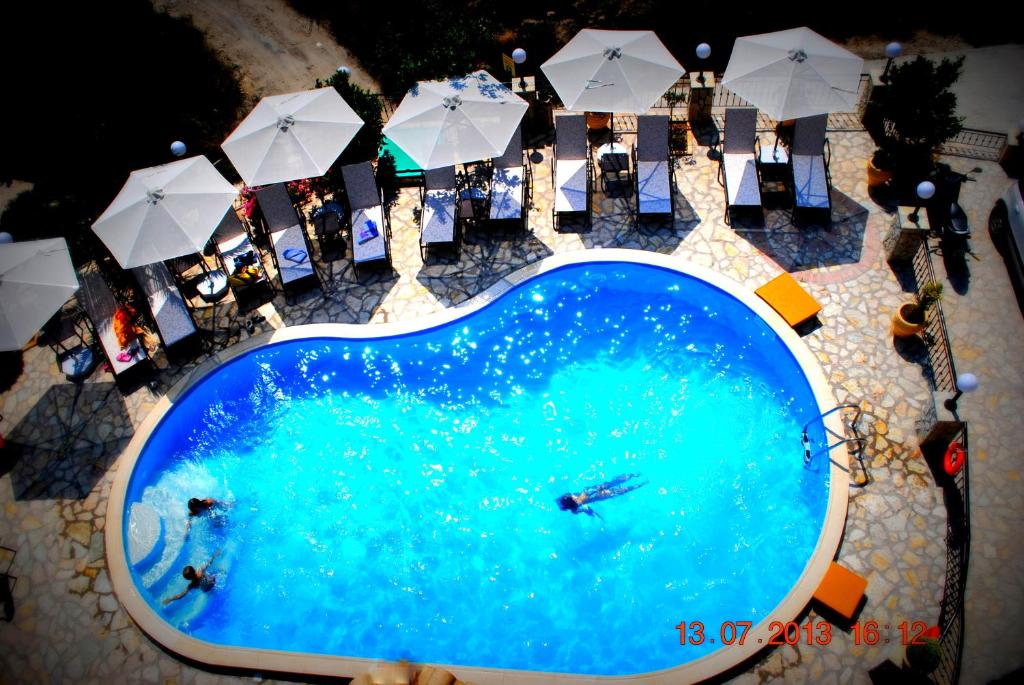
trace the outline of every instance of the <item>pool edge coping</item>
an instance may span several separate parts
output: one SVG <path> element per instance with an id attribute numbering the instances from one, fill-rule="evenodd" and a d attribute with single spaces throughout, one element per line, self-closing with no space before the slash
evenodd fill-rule
<path id="1" fill-rule="evenodd" d="M 514 287 L 541 274 L 572 264 L 615 261 L 649 265 L 695 276 L 735 297 L 755 312 L 782 339 L 804 372 L 822 414 L 838 404 L 821 364 L 797 333 L 770 307 L 745 285 L 712 269 L 678 257 L 621 247 L 569 252 L 550 256 L 510 273 L 479 294 L 458 305 L 424 316 L 402 321 L 368 324 L 323 323 L 287 327 L 255 336 L 214 354 L 176 383 L 151 409 L 114 465 L 115 472 L 109 495 L 104 535 L 108 572 L 117 598 L 134 622 L 150 639 L 182 658 L 208 665 L 249 670 L 350 678 L 383 664 L 383 660 L 216 645 L 189 636 L 175 629 L 151 608 L 131 579 L 123 538 L 124 504 L 129 478 L 147 438 L 178 397 L 221 364 L 258 347 L 289 340 L 314 337 L 377 338 L 430 329 L 461 318 L 493 302 Z M 730 671 L 769 646 L 769 624 L 774 621 L 791 622 L 806 609 L 839 547 L 845 526 L 849 495 L 847 474 L 841 466 L 850 463 L 846 444 L 836 447 L 830 467 L 829 499 L 818 540 L 799 578 L 784 599 L 761 621 L 750 629 L 745 645 L 733 645 L 681 665 L 664 670 L 625 676 L 595 676 L 438 664 L 479 685 L 504 685 L 514 683 L 564 683 L 573 685 L 619 683 L 663 685 L 698 682 Z M 827 428 L 844 435 L 842 419 L 836 411 L 825 418 Z M 694 621 L 702 618 L 679 616 L 679 620 Z"/>

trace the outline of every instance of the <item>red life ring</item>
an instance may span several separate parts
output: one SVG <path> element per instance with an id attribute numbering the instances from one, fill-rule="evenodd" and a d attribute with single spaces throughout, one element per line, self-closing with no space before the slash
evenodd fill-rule
<path id="1" fill-rule="evenodd" d="M 966 459 L 966 452 L 963 447 L 959 442 L 951 442 L 945 453 L 943 466 L 946 473 L 951 476 L 955 475 L 961 470 L 965 463 Z"/>

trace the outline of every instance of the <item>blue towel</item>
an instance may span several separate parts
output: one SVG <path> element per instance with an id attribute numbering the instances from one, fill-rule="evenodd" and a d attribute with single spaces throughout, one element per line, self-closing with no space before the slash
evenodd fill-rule
<path id="1" fill-rule="evenodd" d="M 296 263 L 303 263 L 307 258 L 307 253 L 303 250 L 295 248 L 288 248 L 283 251 L 283 257 Z"/>
<path id="2" fill-rule="evenodd" d="M 364 228 L 358 235 L 358 240 L 359 244 L 367 242 L 377 237 L 379 234 L 376 223 L 372 220 L 367 220 Z"/>

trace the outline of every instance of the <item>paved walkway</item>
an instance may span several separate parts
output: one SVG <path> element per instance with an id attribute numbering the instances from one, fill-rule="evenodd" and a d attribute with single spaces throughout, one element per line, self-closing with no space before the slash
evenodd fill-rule
<path id="1" fill-rule="evenodd" d="M 356 279 L 347 260 L 336 261 L 327 294 L 314 291 L 288 305 L 281 296 L 262 308 L 268 320 L 257 328 L 315 322 L 374 322 L 417 317 L 465 300 L 510 272 L 553 253 L 616 246 L 672 254 L 715 269 L 753 288 L 787 269 L 823 304 L 820 326 L 803 337 L 824 368 L 839 402 L 857 402 L 866 410 L 870 439 L 866 461 L 871 483 L 863 489 L 852 489 L 848 521 L 839 561 L 868 577 L 868 600 L 859 619 L 876 621 L 887 644 L 854 645 L 853 635 L 836 630 L 830 645 L 800 645 L 763 652 L 736 683 L 868 683 L 867 670 L 888 658 L 901 659 L 897 625 L 902 621 L 937 621 L 945 568 L 945 507 L 916 445 L 915 421 L 932 407 L 925 357 L 919 345 L 895 344 L 889 330 L 891 314 L 907 297 L 878 247 L 891 218 L 866 193 L 865 163 L 874 148 L 866 133 L 831 133 L 835 213 L 832 227 L 795 229 L 784 212 L 768 211 L 764 228 L 725 225 L 722 190 L 716 181 L 717 166 L 701 147 L 675 171 L 679 189 L 674 226 L 633 230 L 622 200 L 595 194 L 595 223 L 588 233 L 556 233 L 551 226 L 550 148 L 537 149 L 545 161 L 534 165 L 534 201 L 529 234 L 502 238 L 471 230 L 458 260 L 422 262 L 414 216 L 416 191 L 405 190 L 393 215 L 393 272 Z M 0 673 L 16 682 L 87 682 L 236 683 L 237 677 L 213 674 L 179 662 L 149 641 L 134 625 L 112 594 L 102 545 L 106 502 L 118 454 L 158 396 L 193 367 L 169 364 L 158 355 L 162 371 L 155 391 L 146 386 L 126 396 L 110 390 L 110 374 L 95 372 L 79 400 L 79 416 L 91 419 L 75 449 L 62 457 L 43 447 L 30 448 L 0 481 L 0 543 L 17 549 L 14 622 L 0 627 Z M 986 162 L 978 183 L 964 191 L 976 237 L 969 289 L 961 295 L 949 283 L 945 302 L 959 368 L 977 373 L 982 390 L 961 400 L 962 413 L 971 420 L 974 563 L 970 580 L 965 682 L 982 682 L 1020 665 L 1021 562 L 1019 524 L 1023 507 L 1015 458 L 1024 442 L 1024 425 L 1015 417 L 1021 398 L 1022 321 L 1001 262 L 995 256 L 983 226 L 991 201 L 1008 183 L 997 165 Z M 16 387 L 0 398 L 3 433 L 38 446 L 53 435 L 73 396 L 73 388 L 57 375 L 50 349 L 26 351 L 25 371 Z M 233 307 L 224 307 L 225 321 L 238 318 Z M 821 620 L 811 611 L 802 621 Z"/>

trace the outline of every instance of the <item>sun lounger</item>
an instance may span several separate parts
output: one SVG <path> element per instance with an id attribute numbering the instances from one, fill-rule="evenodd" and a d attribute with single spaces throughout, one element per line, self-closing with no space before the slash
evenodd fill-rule
<path id="1" fill-rule="evenodd" d="M 81 286 L 77 294 L 97 336 L 100 345 L 116 380 L 126 382 L 152 370 L 152 365 L 145 347 L 140 339 L 136 338 L 122 346 L 115 329 L 115 319 L 119 306 L 98 267 L 93 263 L 79 270 L 79 279 Z M 129 327 L 135 322 L 130 318 L 122 319 Z M 124 316 L 127 317 L 129 310 L 123 306 Z"/>
<path id="2" fill-rule="evenodd" d="M 421 191 L 420 236 L 421 253 L 425 258 L 425 250 L 438 245 L 451 245 L 458 249 L 458 223 L 456 219 L 456 208 L 457 188 L 455 166 L 448 166 L 437 169 L 425 170 L 424 175 L 424 185 Z"/>
<path id="3" fill-rule="evenodd" d="M 761 206 L 760 184 L 756 162 L 756 132 L 757 110 L 753 108 L 730 108 L 726 110 L 722 152 L 720 159 L 719 181 L 724 186 L 726 198 L 726 220 L 731 222 L 733 210 L 741 209 L 762 211 Z"/>
<path id="4" fill-rule="evenodd" d="M 561 225 L 561 219 L 568 217 L 582 217 L 585 221 L 585 226 L 589 228 L 593 171 L 587 136 L 586 118 L 581 114 L 555 116 L 555 141 L 552 159 L 552 174 L 555 196 L 553 208 L 553 220 L 556 231 Z"/>
<path id="5" fill-rule="evenodd" d="M 158 262 L 138 267 L 131 270 L 147 298 L 150 309 L 163 345 L 168 352 L 183 350 L 193 343 L 200 341 L 198 331 L 183 297 L 164 263 Z"/>
<path id="6" fill-rule="evenodd" d="M 827 607 L 848 621 L 852 621 L 855 614 L 864 596 L 867 585 L 867 580 L 858 574 L 844 567 L 833 561 L 818 588 L 813 595 L 814 599 Z"/>
<path id="7" fill-rule="evenodd" d="M 304 224 L 295 209 L 284 183 L 277 183 L 260 189 L 256 192 L 257 204 L 263 222 L 270 239 L 273 259 L 285 294 L 297 292 L 320 283 L 312 261 L 312 254 Z"/>
<path id="8" fill-rule="evenodd" d="M 272 288 L 262 263 L 262 255 L 252 242 L 245 228 L 234 209 L 229 208 L 213 235 L 213 241 L 224 271 L 228 276 L 228 284 L 234 294 L 240 310 L 245 311 L 260 305 L 272 295 Z"/>
<path id="9" fill-rule="evenodd" d="M 756 290 L 755 293 L 774 309 L 791 326 L 795 327 L 818 314 L 821 310 L 821 305 L 801 287 L 799 283 L 787 272 L 784 272 Z"/>
<path id="10" fill-rule="evenodd" d="M 530 192 L 530 166 L 526 162 L 522 142 L 521 127 L 517 127 L 502 156 L 493 160 L 490 188 L 490 200 L 489 219 L 493 222 L 517 222 L 526 230 Z"/>
<path id="11" fill-rule="evenodd" d="M 672 217 L 674 210 L 674 178 L 670 159 L 669 136 L 669 117 L 661 115 L 642 115 L 637 117 L 637 135 L 633 153 L 637 202 L 636 217 L 637 222 L 644 217 Z"/>
<path id="12" fill-rule="evenodd" d="M 798 213 L 818 213 L 831 218 L 830 183 L 829 168 L 830 148 L 826 137 L 827 115 L 823 114 L 817 116 L 800 118 L 795 121 L 790 159 L 793 178 L 794 206 L 794 220 Z"/>
<path id="13" fill-rule="evenodd" d="M 390 263 L 389 242 L 390 227 L 389 218 L 384 210 L 381 194 L 374 177 L 372 167 L 369 161 L 357 164 L 343 166 L 341 170 L 349 204 L 354 258 L 353 262 L 356 268 L 367 263 L 377 262 Z"/>

